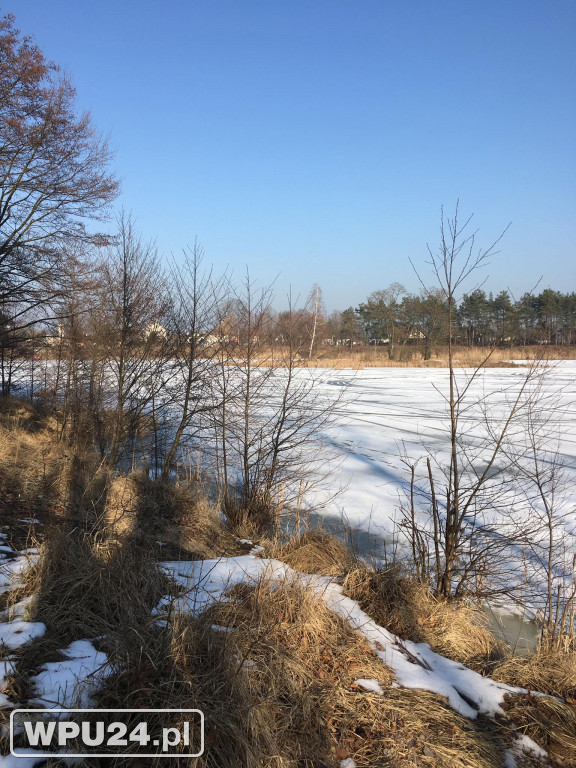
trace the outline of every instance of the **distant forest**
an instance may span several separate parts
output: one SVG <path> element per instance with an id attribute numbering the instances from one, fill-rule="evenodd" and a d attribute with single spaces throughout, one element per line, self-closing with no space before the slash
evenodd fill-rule
<path id="1" fill-rule="evenodd" d="M 457 320 L 452 329 L 452 338 L 457 343 L 471 347 L 479 346 L 574 345 L 576 341 L 576 293 L 563 293 L 546 288 L 539 293 L 527 293 L 515 301 L 506 290 L 494 295 L 479 289 L 464 295 L 457 308 Z M 396 283 L 385 289 L 374 292 L 356 308 L 351 307 L 341 312 L 336 312 L 327 317 L 322 329 L 322 343 L 342 345 L 373 344 L 390 346 L 412 344 L 425 347 L 425 351 L 448 341 L 448 304 L 441 291 L 434 289 L 416 295 L 408 293 L 401 285 Z"/>

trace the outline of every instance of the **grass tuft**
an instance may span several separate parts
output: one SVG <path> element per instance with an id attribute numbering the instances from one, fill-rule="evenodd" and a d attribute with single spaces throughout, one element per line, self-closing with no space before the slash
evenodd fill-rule
<path id="1" fill-rule="evenodd" d="M 305 532 L 285 542 L 278 540 L 264 542 L 265 550 L 262 556 L 275 558 L 282 561 L 291 566 L 294 570 L 304 573 L 317 574 L 325 576 L 341 576 L 349 571 L 355 565 L 355 559 L 350 549 L 333 536 L 323 531 L 314 530 Z"/>
<path id="2" fill-rule="evenodd" d="M 368 566 L 361 566 L 348 574 L 344 582 L 345 593 L 360 604 L 363 610 L 375 620 L 401 638 L 429 644 L 433 650 L 481 671 L 494 661 L 505 656 L 505 647 L 488 629 L 485 616 L 479 608 L 463 602 L 446 602 L 437 600 L 425 586 L 402 574 L 398 569 L 378 570 Z"/>

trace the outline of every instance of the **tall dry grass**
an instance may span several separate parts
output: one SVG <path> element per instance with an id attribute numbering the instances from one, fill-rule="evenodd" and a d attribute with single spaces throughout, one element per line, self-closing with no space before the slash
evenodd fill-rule
<path id="1" fill-rule="evenodd" d="M 355 566 L 356 558 L 348 547 L 333 536 L 321 530 L 311 530 L 284 540 L 280 537 L 260 542 L 264 549 L 260 556 L 281 560 L 298 572 L 326 576 L 342 576 Z"/>
<path id="2" fill-rule="evenodd" d="M 303 367 L 345 369 L 349 368 L 358 369 L 377 367 L 448 367 L 448 347 L 437 347 L 429 360 L 425 360 L 423 354 L 417 347 L 409 346 L 397 348 L 394 360 L 389 359 L 387 347 L 377 347 L 363 346 L 354 348 L 334 347 L 321 347 L 315 358 L 309 360 L 304 358 L 297 363 Z M 510 360 L 556 360 L 576 358 L 576 347 L 542 345 L 536 346 L 501 348 L 470 347 L 458 346 L 454 347 L 455 363 L 457 367 L 476 367 L 483 363 L 488 367 L 510 367 L 514 365 Z M 263 364 L 281 365 L 281 355 L 277 355 L 278 363 L 274 363 L 274 355 L 268 352 L 262 352 L 261 359 Z"/>
<path id="3" fill-rule="evenodd" d="M 194 764 L 201 768 L 331 768 L 349 757 L 360 768 L 430 766 L 453 768 L 499 768 L 517 733 L 508 722 L 481 717 L 472 722 L 458 715 L 437 695 L 394 687 L 394 678 L 365 642 L 300 583 L 261 583 L 234 589 L 202 616 L 192 617 L 173 610 L 161 620 L 152 612 L 162 595 L 179 596 L 179 590 L 159 569 L 158 560 L 238 554 L 242 549 L 195 486 L 171 486 L 138 473 L 126 477 L 108 474 L 93 455 L 71 456 L 56 443 L 51 424 L 23 408 L 0 419 L 7 468 L 0 467 L 0 481 L 25 494 L 18 511 L 44 515 L 45 531 L 40 536 L 40 557 L 21 588 L 8 595 L 8 604 L 30 597 L 28 618 L 46 623 L 47 634 L 22 649 L 8 691 L 14 701 L 24 702 L 33 694 L 29 680 L 41 664 L 61 658 L 60 650 L 76 639 L 92 639 L 108 656 L 110 674 L 97 696 L 97 706 L 124 708 L 198 707 L 206 713 L 206 752 Z M 345 546 L 325 532 L 308 532 L 290 541 L 265 542 L 265 555 L 280 558 L 299 571 L 342 578 L 345 591 L 373 618 L 403 638 L 429 643 L 436 650 L 508 682 L 542 690 L 559 698 L 510 697 L 505 705 L 513 723 L 548 749 L 556 765 L 574 766 L 574 659 L 544 655 L 524 661 L 510 659 L 471 606 L 437 602 L 422 587 L 397 571 L 380 572 L 359 563 Z M 354 682 L 360 678 L 376 679 L 384 690 L 384 697 L 364 690 Z M 48 481 L 33 481 L 34 462 L 44 456 Z M 113 766 L 135 765 L 119 757 Z"/>
<path id="4" fill-rule="evenodd" d="M 58 495 L 60 474 L 66 462 L 66 455 L 56 439 L 56 425 L 49 415 L 27 403 L 11 399 L 0 400 L 0 509 L 5 520 L 14 522 L 25 514 L 35 517 L 46 512 Z"/>
<path id="5" fill-rule="evenodd" d="M 332 613 L 319 598 L 298 583 L 272 584 L 263 580 L 257 586 L 232 589 L 226 601 L 215 605 L 198 621 L 229 630 L 212 630 L 228 648 L 224 657 L 237 659 L 234 677 L 235 697 L 242 702 L 234 719 L 234 731 L 241 740 L 234 753 L 243 755 L 234 765 L 278 768 L 333 766 L 350 757 L 359 767 L 440 765 L 457 768 L 476 768 L 502 765 L 506 737 L 496 725 L 467 722 L 437 696 L 393 688 L 393 675 L 376 657 L 363 638 Z M 218 742 L 219 727 L 208 718 L 209 745 L 198 766 L 230 766 L 229 748 Z M 354 683 L 359 678 L 377 679 L 385 691 L 384 697 L 365 691 Z M 183 654 L 194 669 L 200 668 L 196 660 Z M 214 706 L 214 698 L 204 706 Z"/>
<path id="6" fill-rule="evenodd" d="M 358 602 L 364 611 L 379 623 L 403 639 L 428 643 L 434 651 L 481 671 L 485 670 L 493 661 L 506 657 L 506 648 L 488 628 L 486 618 L 480 608 L 466 602 L 449 602 L 436 599 L 430 592 L 428 588 L 396 569 L 380 570 L 364 565 L 360 566 L 348 573 L 344 581 L 344 592 Z"/>

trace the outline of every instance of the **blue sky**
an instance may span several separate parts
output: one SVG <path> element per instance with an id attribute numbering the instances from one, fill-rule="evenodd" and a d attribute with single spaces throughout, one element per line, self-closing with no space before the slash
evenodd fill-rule
<path id="1" fill-rule="evenodd" d="M 218 270 L 228 266 L 241 275 L 246 265 L 261 284 L 277 278 L 278 305 L 291 284 L 294 294 L 306 295 L 315 281 L 321 285 L 328 309 L 357 305 L 372 291 L 398 280 L 414 291 L 418 286 L 407 259 L 425 267 L 426 243 L 437 244 L 441 204 L 450 212 L 459 197 L 463 212 L 474 213 L 481 243 L 489 244 L 511 220 L 499 254 L 489 269 L 488 290 L 509 286 L 516 295 L 530 289 L 542 275 L 542 286 L 576 291 L 576 4 L 571 0 L 482 0 L 178 0 L 97 0 L 4 0 L 0 10 L 15 13 L 17 25 L 74 79 L 81 107 L 90 109 L 97 126 L 110 137 L 123 190 L 119 204 L 132 212 L 145 236 L 156 239 L 162 253 L 177 253 L 197 237 Z"/>

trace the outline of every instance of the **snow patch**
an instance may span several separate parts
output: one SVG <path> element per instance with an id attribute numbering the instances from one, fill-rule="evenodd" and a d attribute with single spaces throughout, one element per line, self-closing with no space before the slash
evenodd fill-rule
<path id="1" fill-rule="evenodd" d="M 42 666 L 39 674 L 30 678 L 37 696 L 29 702 L 33 705 L 45 707 L 49 709 L 77 707 L 89 707 L 92 703 L 92 696 L 109 672 L 106 668 L 108 661 L 106 654 L 96 650 L 90 641 L 86 640 L 72 642 L 63 652 L 67 657 L 64 661 L 47 663 Z"/>
<path id="2" fill-rule="evenodd" d="M 37 559 L 37 555 L 34 554 L 30 555 L 23 555 L 1 563 L 0 566 L 0 595 L 21 584 L 22 576 Z"/>
<path id="3" fill-rule="evenodd" d="M 6 623 L 0 623 L 0 643 L 11 649 L 19 648 L 28 642 L 36 638 L 44 635 L 46 631 L 46 626 L 40 622 L 29 622 L 20 620 L 16 620 Z"/>
<path id="4" fill-rule="evenodd" d="M 35 606 L 37 603 L 37 595 L 31 595 L 22 599 L 16 603 L 10 606 L 0 613 L 0 619 L 5 619 L 11 621 L 14 619 L 25 619 L 29 617 L 33 611 Z"/>
<path id="5" fill-rule="evenodd" d="M 511 693 L 527 693 L 525 689 L 498 683 L 477 673 L 461 664 L 434 653 L 427 644 L 401 640 L 371 619 L 360 607 L 358 603 L 342 594 L 342 587 L 331 578 L 299 573 L 281 561 L 246 556 L 199 561 L 165 562 L 162 567 L 186 592 L 173 600 L 166 597 L 159 602 L 157 612 L 170 606 L 197 616 L 216 601 L 226 600 L 225 591 L 238 583 L 256 584 L 263 576 L 274 582 L 298 582 L 311 588 L 333 612 L 338 615 L 367 640 L 370 646 L 383 663 L 394 671 L 398 683 L 406 688 L 426 690 L 447 698 L 452 708 L 469 719 L 475 719 L 479 713 L 490 715 L 505 714 L 501 706 L 505 696 Z"/>
<path id="6" fill-rule="evenodd" d="M 359 679 L 354 681 L 354 684 L 367 691 L 373 692 L 383 696 L 384 692 L 377 680 L 371 679 Z"/>
<path id="7" fill-rule="evenodd" d="M 0 707 L 9 706 L 11 703 L 5 692 L 6 681 L 6 677 L 13 674 L 16 667 L 16 662 L 11 660 L 0 661 Z"/>

